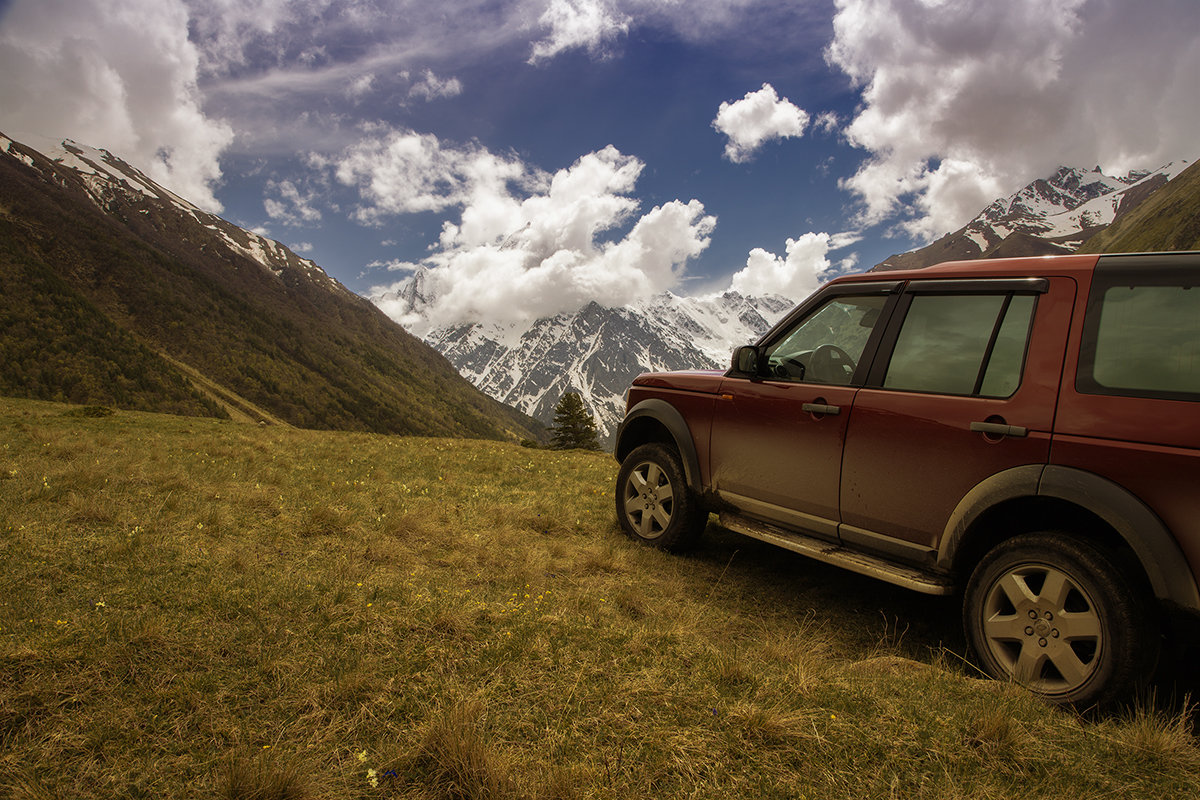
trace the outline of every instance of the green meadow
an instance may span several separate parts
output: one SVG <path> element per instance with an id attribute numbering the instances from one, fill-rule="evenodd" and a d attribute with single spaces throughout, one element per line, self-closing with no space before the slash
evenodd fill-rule
<path id="1" fill-rule="evenodd" d="M 711 524 L 704 546 L 685 558 L 662 554 L 621 537 L 613 513 L 614 459 L 600 452 L 535 450 L 498 442 L 325 432 L 0 399 L 0 797 L 27 800 L 50 798 L 530 798 L 1192 798 L 1200 796 L 1200 757 L 1187 704 L 1145 701 L 1101 715 L 1048 707 L 1014 686 L 978 679 L 962 658 L 954 602 L 907 593 L 735 537 Z"/>

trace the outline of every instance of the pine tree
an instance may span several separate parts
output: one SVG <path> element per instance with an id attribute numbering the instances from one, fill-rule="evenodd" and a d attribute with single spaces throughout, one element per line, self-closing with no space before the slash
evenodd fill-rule
<path id="1" fill-rule="evenodd" d="M 555 409 L 554 423 L 551 428 L 553 449 L 572 449 L 577 448 L 593 450 L 601 449 L 598 442 L 595 420 L 586 408 L 579 394 L 572 392 L 568 392 L 562 396 Z"/>

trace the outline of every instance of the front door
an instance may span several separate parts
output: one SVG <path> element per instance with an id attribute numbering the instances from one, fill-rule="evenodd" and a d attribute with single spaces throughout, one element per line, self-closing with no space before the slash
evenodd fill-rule
<path id="1" fill-rule="evenodd" d="M 845 288 L 790 325 L 773 334 L 762 346 L 764 366 L 760 377 L 726 377 L 714 414 L 710 454 L 712 484 L 719 497 L 747 514 L 799 528 L 819 537 L 836 540 L 843 445 L 856 393 L 868 366 L 860 363 L 888 300 L 887 287 L 874 286 L 855 293 Z"/>

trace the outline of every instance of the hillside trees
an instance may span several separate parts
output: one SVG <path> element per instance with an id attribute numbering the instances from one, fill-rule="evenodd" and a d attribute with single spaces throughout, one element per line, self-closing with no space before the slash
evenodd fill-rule
<path id="1" fill-rule="evenodd" d="M 551 427 L 553 449 L 577 449 L 599 450 L 595 420 L 584 404 L 579 394 L 573 392 L 569 392 L 563 395 L 555 409 L 554 423 Z"/>

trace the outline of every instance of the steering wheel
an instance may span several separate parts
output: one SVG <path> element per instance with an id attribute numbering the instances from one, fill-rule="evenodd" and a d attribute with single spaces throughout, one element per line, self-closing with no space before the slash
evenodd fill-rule
<path id="1" fill-rule="evenodd" d="M 856 364 L 853 358 L 841 348 L 833 344 L 821 344 L 814 350 L 810 359 L 810 370 L 812 379 L 820 382 L 841 385 L 848 384 L 856 369 Z"/>
<path id="2" fill-rule="evenodd" d="M 791 379 L 804 380 L 807 369 L 806 365 L 798 359 L 793 357 L 784 357 L 781 361 L 775 368 L 775 373 L 777 377 L 785 379 Z"/>

